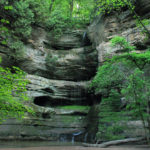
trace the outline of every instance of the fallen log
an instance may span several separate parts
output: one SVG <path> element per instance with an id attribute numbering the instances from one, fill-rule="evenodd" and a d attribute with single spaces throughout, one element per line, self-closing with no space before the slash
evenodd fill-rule
<path id="1" fill-rule="evenodd" d="M 131 142 L 136 142 L 144 140 L 146 138 L 128 138 L 126 139 L 118 140 L 106 142 L 99 144 L 93 144 L 87 143 L 83 143 L 82 142 L 83 146 L 88 147 L 96 147 L 103 148 L 114 145 L 123 144 Z"/>

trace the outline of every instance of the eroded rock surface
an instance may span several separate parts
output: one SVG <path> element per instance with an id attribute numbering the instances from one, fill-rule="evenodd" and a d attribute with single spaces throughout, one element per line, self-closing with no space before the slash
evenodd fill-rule
<path id="1" fill-rule="evenodd" d="M 97 65 L 97 51 L 95 50 L 90 46 L 89 47 L 73 48 L 75 49 L 65 50 L 49 50 L 47 58 L 47 68 L 48 72 L 47 77 L 53 79 L 66 80 L 79 81 L 90 80 L 91 78 L 95 74 Z M 52 61 L 48 61 L 52 59 L 54 60 Z"/>
<path id="2" fill-rule="evenodd" d="M 98 58 L 99 66 L 101 66 L 106 59 L 107 58 L 111 58 L 112 56 L 122 54 L 125 50 L 119 46 L 115 47 L 112 47 L 110 41 L 113 37 L 118 36 L 124 37 L 130 44 L 136 47 L 136 52 L 140 53 L 145 51 L 150 47 L 150 43 L 146 38 L 145 34 L 142 34 L 142 28 L 138 28 L 136 24 L 136 20 L 134 19 L 133 14 L 131 14 L 129 10 L 125 9 L 122 12 L 118 13 L 111 13 L 110 15 L 97 17 L 94 21 L 88 28 L 88 36 L 92 42 L 94 46 L 95 46 L 98 53 Z M 136 121 L 130 122 L 124 121 L 124 124 L 127 123 L 127 127 L 126 128 L 123 132 L 123 136 L 127 137 L 131 137 L 144 136 L 144 129 L 143 129 L 140 121 Z M 135 9 L 137 14 L 140 15 L 141 19 L 149 19 L 150 17 L 150 1 L 148 0 L 137 0 L 136 3 L 136 7 Z M 150 31 L 150 24 L 145 27 Z M 103 134 L 101 140 L 103 141 Z"/>
<path id="3" fill-rule="evenodd" d="M 28 40 L 28 44 L 26 45 L 25 46 L 26 51 L 24 58 L 24 60 L 18 63 L 19 67 L 28 73 L 44 77 L 51 79 L 62 80 L 70 80 L 75 81 L 90 80 L 94 75 L 96 71 L 97 63 L 97 52 L 96 50 L 92 48 L 91 43 L 89 43 L 89 45 L 84 41 L 87 37 L 82 35 L 85 33 L 78 31 L 71 31 L 63 34 L 58 40 L 54 42 L 53 40 L 46 36 L 46 34 L 47 34 L 45 30 L 41 28 L 35 28 L 32 34 L 32 38 Z M 57 49 L 53 48 L 57 46 Z"/>
<path id="4" fill-rule="evenodd" d="M 145 35 L 141 33 L 142 29 L 137 27 L 136 25 L 136 21 L 133 17 L 133 13 L 132 15 L 129 10 L 125 10 L 120 13 L 115 13 L 108 16 L 103 17 L 101 16 L 99 17 L 89 26 L 88 31 L 88 35 L 91 40 L 94 44 L 98 52 L 98 59 L 99 65 L 104 61 L 106 57 L 110 57 L 118 54 L 124 52 L 122 48 L 120 46 L 116 47 L 112 47 L 111 44 L 110 40 L 114 37 L 116 36 L 120 36 L 125 37 L 130 44 L 135 46 L 138 51 L 142 51 L 146 50 L 149 46 L 150 45 L 149 41 L 146 40 Z M 137 0 L 136 5 L 136 13 L 140 15 L 142 19 L 146 18 L 147 20 L 150 16 L 149 12 L 150 6 L 150 1 L 146 0 Z M 150 26 L 146 26 L 150 31 Z"/>
<path id="5" fill-rule="evenodd" d="M 47 44 L 52 47 L 52 48 L 57 49 L 65 50 L 75 48 L 79 48 L 83 46 L 83 35 L 85 31 L 83 30 L 76 30 L 72 31 L 65 31 L 60 37 L 56 39 L 53 35 L 50 35 L 49 38 L 48 42 L 44 42 Z"/>
<path id="6" fill-rule="evenodd" d="M 78 82 L 69 81 L 61 80 L 52 80 L 37 76 L 33 75 L 27 75 L 27 79 L 28 79 L 30 83 L 28 86 L 28 92 L 27 90 L 28 95 L 36 100 L 37 100 L 37 104 L 45 106 L 65 105 L 70 104 L 75 104 L 84 105 L 88 104 L 88 99 L 90 96 L 88 92 L 88 87 L 89 83 L 88 81 Z M 40 103 L 40 99 L 41 97 L 41 101 Z M 44 101 L 45 99 L 45 103 L 44 105 Z M 89 101 L 90 103 L 90 100 Z"/>
<path id="7" fill-rule="evenodd" d="M 25 53 L 20 61 L 18 60 L 16 63 L 21 69 L 28 73 L 27 78 L 29 82 L 27 89 L 27 93 L 31 100 L 26 104 L 33 108 L 35 112 L 35 116 L 31 116 L 27 115 L 23 120 L 19 121 L 13 119 L 7 120 L 4 124 L 0 125 L 0 139 L 11 139 L 28 140 L 33 139 L 56 141 L 60 141 L 64 142 L 77 140 L 82 142 L 86 133 L 87 121 L 87 115 L 90 109 L 85 109 L 90 105 L 92 104 L 92 97 L 88 90 L 89 81 L 95 74 L 97 66 L 97 52 L 91 45 L 90 41 L 87 41 L 86 32 L 84 35 L 84 31 L 73 31 L 65 32 L 60 38 L 56 40 L 51 37 L 47 36 L 47 32 L 43 29 L 39 27 L 34 27 L 32 34 L 31 39 L 29 39 L 25 45 Z M 60 106 L 68 106 L 69 109 L 60 108 Z M 8 56 L 2 53 L 3 57 L 7 57 Z M 86 108 L 81 110 L 80 106 L 84 107 Z M 3 65 L 7 65 L 5 61 Z M 75 110 L 73 106 L 77 107 Z"/>

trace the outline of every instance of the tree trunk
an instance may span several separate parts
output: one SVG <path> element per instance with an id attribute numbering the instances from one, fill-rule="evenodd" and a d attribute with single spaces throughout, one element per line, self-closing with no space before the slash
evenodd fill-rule
<path id="1" fill-rule="evenodd" d="M 74 0 L 70 0 L 70 19 L 72 19 L 72 16 L 74 4 Z"/>
<path id="2" fill-rule="evenodd" d="M 51 0 L 50 6 L 49 9 L 50 13 L 51 13 L 53 6 L 53 5 L 55 1 L 56 0 Z"/>
<path id="3" fill-rule="evenodd" d="M 90 147 L 96 147 L 103 148 L 113 145 L 123 144 L 132 142 L 136 142 L 144 140 L 146 138 L 129 138 L 127 139 L 117 140 L 113 141 L 105 142 L 101 144 L 95 144 L 83 143 L 83 146 Z"/>

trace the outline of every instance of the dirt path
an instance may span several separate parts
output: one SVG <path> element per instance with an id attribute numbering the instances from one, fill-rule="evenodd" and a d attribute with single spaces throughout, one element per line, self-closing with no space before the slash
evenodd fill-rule
<path id="1" fill-rule="evenodd" d="M 49 147 L 38 147 L 22 148 L 0 148 L 0 150 L 150 150 L 150 147 L 146 146 L 124 146 L 120 147 L 122 146 L 107 148 L 94 148 L 90 147 L 74 146 L 51 146 Z"/>

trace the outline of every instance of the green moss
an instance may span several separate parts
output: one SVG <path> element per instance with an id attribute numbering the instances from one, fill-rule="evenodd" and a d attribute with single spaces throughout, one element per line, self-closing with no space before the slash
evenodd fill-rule
<path id="1" fill-rule="evenodd" d="M 77 123 L 82 122 L 83 117 L 81 120 L 81 116 L 76 116 L 68 115 L 70 116 L 66 115 L 61 115 L 61 119 L 60 117 L 59 120 L 63 125 L 67 126 L 68 124 L 72 125 L 70 124 L 79 124 Z"/>
<path id="2" fill-rule="evenodd" d="M 66 106 L 58 106 L 57 108 L 61 109 L 70 110 L 81 110 L 79 111 L 85 110 L 89 110 L 90 108 L 90 106 L 86 106 L 72 105 L 68 105 Z"/>

